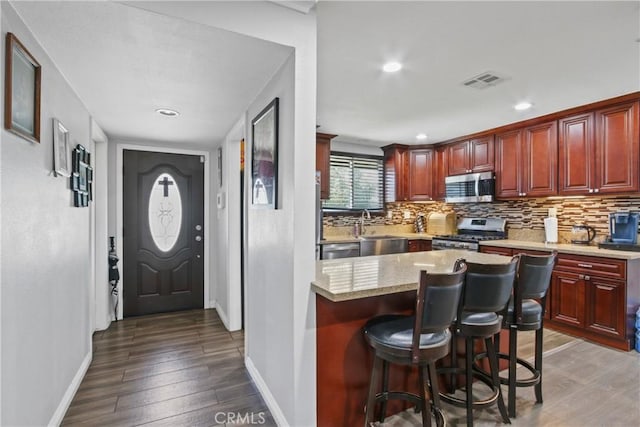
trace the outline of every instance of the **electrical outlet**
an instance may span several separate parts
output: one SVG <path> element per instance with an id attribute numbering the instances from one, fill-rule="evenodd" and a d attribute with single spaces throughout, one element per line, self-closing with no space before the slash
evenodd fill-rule
<path id="1" fill-rule="evenodd" d="M 407 210 L 405 211 L 404 212 L 404 219 L 410 219 L 411 217 L 411 212 Z"/>
<path id="2" fill-rule="evenodd" d="M 387 217 L 388 219 L 392 219 L 393 217 L 393 212 L 390 208 L 388 211 L 387 209 Z"/>

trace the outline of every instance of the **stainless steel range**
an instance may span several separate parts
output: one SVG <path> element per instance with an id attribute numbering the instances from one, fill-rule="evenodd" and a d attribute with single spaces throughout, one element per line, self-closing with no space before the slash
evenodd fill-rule
<path id="1" fill-rule="evenodd" d="M 506 220 L 499 218 L 460 218 L 457 225 L 458 234 L 454 235 L 445 235 L 435 236 L 432 240 L 432 250 L 451 249 L 461 249 L 473 251 L 479 251 L 479 241 L 506 239 Z"/>

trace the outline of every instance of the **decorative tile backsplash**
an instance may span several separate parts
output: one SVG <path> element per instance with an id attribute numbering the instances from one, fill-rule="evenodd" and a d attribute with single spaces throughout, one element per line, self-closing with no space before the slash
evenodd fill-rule
<path id="1" fill-rule="evenodd" d="M 543 219 L 547 217 L 549 208 L 556 208 L 560 241 L 566 241 L 574 224 L 581 223 L 594 227 L 597 231 L 598 240 L 604 239 L 609 232 L 608 215 L 613 212 L 640 212 L 640 197 L 618 196 L 605 197 L 565 198 L 551 199 L 547 198 L 500 201 L 489 203 L 459 203 L 455 204 L 440 202 L 418 203 L 386 203 L 387 215 L 391 210 L 391 216 L 374 216 L 369 220 L 365 220 L 365 224 L 377 226 L 388 225 L 413 225 L 417 215 L 433 212 L 454 212 L 459 216 L 487 217 L 494 216 L 506 219 L 510 237 L 522 240 L 543 240 Z M 355 222 L 360 220 L 360 216 L 324 216 L 324 227 L 351 227 Z"/>

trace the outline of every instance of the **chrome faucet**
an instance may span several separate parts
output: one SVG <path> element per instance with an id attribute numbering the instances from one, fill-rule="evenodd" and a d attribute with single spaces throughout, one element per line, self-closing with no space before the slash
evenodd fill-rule
<path id="1" fill-rule="evenodd" d="M 365 234 L 365 213 L 368 220 L 369 219 L 370 221 L 371 217 L 370 212 L 366 209 L 364 209 L 361 215 L 360 224 L 360 234 L 363 235 Z"/>

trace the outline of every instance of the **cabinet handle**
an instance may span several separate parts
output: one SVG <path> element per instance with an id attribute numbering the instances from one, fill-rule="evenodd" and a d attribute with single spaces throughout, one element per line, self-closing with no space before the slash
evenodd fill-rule
<path id="1" fill-rule="evenodd" d="M 585 279 L 585 275 L 581 274 L 580 275 L 579 273 L 578 278 L 581 280 Z"/>
<path id="2" fill-rule="evenodd" d="M 589 188 L 588 191 L 589 193 L 593 193 L 595 191 L 593 189 Z"/>
<path id="3" fill-rule="evenodd" d="M 586 264 L 580 263 L 579 262 L 578 267 L 587 268 L 592 268 L 594 267 L 590 264 Z"/>
<path id="4" fill-rule="evenodd" d="M 594 189 L 594 192 L 597 193 L 599 192 L 599 189 Z"/>
<path id="5" fill-rule="evenodd" d="M 590 280 L 590 276 L 586 275 L 585 274 L 584 279 L 585 281 L 589 281 Z"/>
<path id="6" fill-rule="evenodd" d="M 522 196 L 526 196 L 528 194 L 526 193 L 522 193 Z"/>

